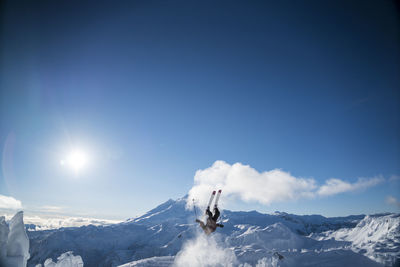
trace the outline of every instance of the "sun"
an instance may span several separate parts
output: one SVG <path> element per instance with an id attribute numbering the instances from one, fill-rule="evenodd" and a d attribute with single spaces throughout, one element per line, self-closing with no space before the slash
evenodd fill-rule
<path id="1" fill-rule="evenodd" d="M 88 155 L 84 150 L 78 149 L 72 149 L 68 154 L 65 159 L 61 160 L 60 163 L 63 166 L 67 166 L 69 167 L 76 172 L 78 172 L 84 169 L 88 164 L 89 159 Z"/>

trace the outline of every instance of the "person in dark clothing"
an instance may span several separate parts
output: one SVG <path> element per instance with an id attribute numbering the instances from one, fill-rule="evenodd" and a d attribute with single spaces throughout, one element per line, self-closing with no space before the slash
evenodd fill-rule
<path id="1" fill-rule="evenodd" d="M 197 219 L 196 220 L 200 225 L 200 226 L 207 235 L 208 235 L 215 231 L 217 227 L 221 227 L 222 229 L 223 225 L 222 224 L 218 224 L 217 221 L 220 215 L 220 213 L 217 207 L 214 208 L 214 214 L 212 214 L 209 208 L 209 206 L 206 211 L 207 216 L 208 216 L 206 224 L 205 224 L 201 221 Z"/>

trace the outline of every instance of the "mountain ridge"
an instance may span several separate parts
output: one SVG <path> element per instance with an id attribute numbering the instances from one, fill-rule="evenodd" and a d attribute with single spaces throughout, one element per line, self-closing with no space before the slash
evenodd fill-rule
<path id="1" fill-rule="evenodd" d="M 176 200 L 170 199 L 142 215 L 117 224 L 106 226 L 84 226 L 77 228 L 64 228 L 46 231 L 28 231 L 31 243 L 31 258 L 28 262 L 28 266 L 34 266 L 38 263 L 42 263 L 48 258 L 56 258 L 67 251 L 73 251 L 75 255 L 80 255 L 86 266 L 115 266 L 140 261 L 142 265 L 146 262 L 154 262 L 156 258 L 169 257 L 168 262 L 183 249 L 189 240 L 195 240 L 199 235 L 203 235 L 194 221 L 194 212 L 185 209 L 186 201 L 183 197 Z M 279 252 L 285 259 L 286 263 L 302 261 L 302 256 L 316 257 L 333 259 L 335 254 L 328 251 L 338 251 L 353 261 L 366 262 L 366 266 L 379 266 L 379 263 L 364 255 L 362 249 L 352 247 L 352 240 L 337 240 L 322 234 L 327 232 L 334 233 L 341 229 L 353 229 L 367 217 L 377 221 L 384 216 L 393 216 L 397 214 L 381 215 L 355 215 L 331 218 L 320 215 L 297 215 L 285 213 L 266 214 L 255 211 L 237 211 L 221 210 L 221 220 L 226 226 L 213 235 L 220 240 L 219 245 L 229 247 L 234 251 L 239 261 L 251 264 L 258 264 L 253 259 L 270 261 L 275 259 L 274 252 Z M 388 262 L 393 262 L 398 258 L 398 254 L 394 253 Z M 242 244 L 233 241 L 238 237 L 243 238 Z M 275 248 L 269 244 L 287 244 Z M 399 224 L 400 219 L 396 217 L 393 222 Z M 381 240 L 380 245 L 385 245 L 385 240 Z M 391 245 L 397 246 L 396 241 Z M 150 261 L 144 260 L 154 258 Z"/>

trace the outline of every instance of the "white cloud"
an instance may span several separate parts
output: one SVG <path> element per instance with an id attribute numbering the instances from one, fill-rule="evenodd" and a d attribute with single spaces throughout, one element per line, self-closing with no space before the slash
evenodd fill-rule
<path id="1" fill-rule="evenodd" d="M 277 169 L 261 173 L 247 165 L 236 163 L 231 165 L 223 161 L 216 161 L 212 166 L 206 169 L 197 171 L 194 178 L 195 185 L 189 192 L 189 200 L 194 198 L 199 200 L 199 206 L 205 206 L 211 191 L 220 188 L 224 190 L 224 196 L 229 197 L 237 197 L 244 201 L 249 202 L 253 201 L 267 205 L 271 203 L 297 199 L 302 198 L 313 197 L 316 186 L 314 179 L 298 178 L 294 177 L 290 173 Z M 189 201 L 187 205 L 191 205 Z"/>
<path id="2" fill-rule="evenodd" d="M 376 185 L 384 181 L 384 177 L 364 178 L 359 178 L 357 182 L 351 183 L 338 179 L 333 178 L 326 181 L 324 185 L 318 186 L 314 178 L 308 178 L 296 177 L 287 172 L 277 169 L 263 172 L 259 172 L 248 165 L 237 163 L 231 165 L 223 161 L 216 161 L 212 166 L 203 170 L 198 170 L 194 177 L 194 185 L 189 192 L 187 208 L 191 208 L 193 204 L 192 199 L 196 199 L 196 205 L 203 207 L 207 205 L 208 200 L 211 190 L 223 189 L 224 199 L 237 198 L 246 202 L 257 202 L 261 204 L 268 205 L 275 202 L 281 202 L 305 198 L 312 198 L 318 196 L 328 196 L 346 192 L 365 189 Z"/>
<path id="3" fill-rule="evenodd" d="M 327 196 L 345 192 L 360 190 L 366 189 L 366 188 L 374 186 L 384 181 L 384 177 L 374 177 L 369 179 L 363 178 L 359 178 L 357 182 L 353 183 L 351 183 L 334 178 L 332 178 L 326 181 L 325 184 L 318 189 L 317 194 L 323 196 Z"/>
<path id="4" fill-rule="evenodd" d="M 12 197 L 1 195 L 0 196 L 0 208 L 7 209 L 21 209 L 22 207 L 21 201 L 18 200 Z"/>
<path id="5" fill-rule="evenodd" d="M 52 206 L 46 205 L 48 206 L 43 206 L 39 207 L 39 210 L 45 212 L 61 212 L 63 209 L 63 207 L 56 206 Z"/>
<path id="6" fill-rule="evenodd" d="M 386 201 L 388 204 L 398 206 L 396 207 L 400 208 L 400 201 L 398 201 L 395 197 L 391 196 L 387 196 L 386 199 Z"/>
<path id="7" fill-rule="evenodd" d="M 37 227 L 33 230 L 45 230 L 56 229 L 64 227 L 79 227 L 89 225 L 101 226 L 113 224 L 122 222 L 120 221 L 114 220 L 100 219 L 81 217 L 56 216 L 36 215 L 30 216 L 25 214 L 24 219 L 24 224 L 33 224 Z M 12 215 L 5 215 L 7 220 L 11 219 Z"/>
<path id="8" fill-rule="evenodd" d="M 400 176 L 398 175 L 393 175 L 389 178 L 389 182 L 393 182 L 400 181 Z"/>

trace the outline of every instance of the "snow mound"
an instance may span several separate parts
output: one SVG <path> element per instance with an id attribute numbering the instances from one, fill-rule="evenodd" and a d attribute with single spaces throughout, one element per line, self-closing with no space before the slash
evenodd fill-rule
<path id="1" fill-rule="evenodd" d="M 79 256 L 74 256 L 72 251 L 68 251 L 68 252 L 62 254 L 57 258 L 57 262 L 52 262 L 54 261 L 50 258 L 45 261 L 43 266 L 46 267 L 83 267 L 84 265 L 82 258 L 78 255 Z M 39 264 L 35 266 L 38 267 L 43 267 L 41 266 L 43 265 Z"/>
<path id="2" fill-rule="evenodd" d="M 23 212 L 21 211 L 16 213 L 10 221 L 8 225 L 7 224 L 4 216 L 0 217 L 0 266 L 15 267 L 25 267 L 30 256 L 29 253 L 29 240 L 25 230 L 23 219 Z"/>

